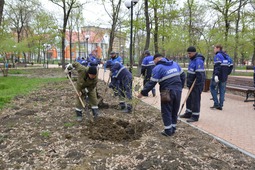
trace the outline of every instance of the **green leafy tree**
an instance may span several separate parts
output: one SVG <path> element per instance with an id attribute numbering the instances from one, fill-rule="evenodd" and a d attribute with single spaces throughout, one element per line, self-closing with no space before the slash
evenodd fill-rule
<path id="1" fill-rule="evenodd" d="M 48 0 L 50 1 L 61 8 L 62 8 L 63 14 L 63 22 L 61 30 L 61 35 L 62 57 L 62 69 L 65 69 L 65 38 L 66 32 L 68 21 L 69 18 L 72 10 L 81 6 L 83 5 L 77 0 Z"/>
<path id="2" fill-rule="evenodd" d="M 9 26 L 12 31 L 15 32 L 16 39 L 17 43 L 21 43 L 22 41 L 24 42 L 28 37 L 30 29 L 30 24 L 33 19 L 34 16 L 40 7 L 40 3 L 36 0 L 28 1 L 29 0 L 14 1 L 16 0 L 11 0 L 6 3 L 7 10 L 6 8 L 5 13 L 5 15 L 10 25 Z M 24 58 L 26 62 L 26 54 L 27 53 L 23 52 Z M 20 53 L 18 56 L 18 60 L 20 60 Z"/>
<path id="3" fill-rule="evenodd" d="M 41 63 L 42 56 L 41 54 L 45 52 L 44 44 L 49 44 L 54 47 L 56 47 L 57 46 L 56 37 L 60 36 L 59 33 L 57 24 L 57 20 L 52 14 L 48 13 L 45 11 L 39 11 L 34 17 L 34 19 L 31 24 L 31 35 L 29 39 L 28 39 L 30 46 L 30 48 L 31 52 L 36 53 L 38 57 L 36 59 L 37 63 Z"/>

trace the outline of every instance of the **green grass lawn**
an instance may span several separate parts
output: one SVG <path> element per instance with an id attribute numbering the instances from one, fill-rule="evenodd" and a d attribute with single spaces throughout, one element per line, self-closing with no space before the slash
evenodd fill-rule
<path id="1" fill-rule="evenodd" d="M 25 95 L 29 93 L 31 91 L 40 88 L 40 86 L 46 83 L 50 82 L 63 81 L 67 79 L 65 78 L 35 78 L 19 77 L 10 76 L 6 77 L 0 77 L 0 110 L 16 96 L 19 95 Z"/>
<path id="2" fill-rule="evenodd" d="M 9 69 L 8 72 L 8 74 L 28 74 L 29 72 L 29 70 L 17 69 Z"/>

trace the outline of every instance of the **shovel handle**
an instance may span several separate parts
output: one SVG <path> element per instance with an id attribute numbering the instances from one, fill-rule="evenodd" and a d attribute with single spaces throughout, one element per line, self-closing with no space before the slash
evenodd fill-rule
<path id="1" fill-rule="evenodd" d="M 188 98 L 194 87 L 196 80 L 197 79 L 195 79 L 192 84 L 191 88 L 190 88 L 184 101 L 178 114 L 179 116 L 181 112 L 184 106 L 184 105 L 186 102 Z"/>
<path id="2" fill-rule="evenodd" d="M 104 97 L 109 87 L 108 86 L 111 78 L 111 74 L 109 72 L 109 76 L 106 84 L 106 87 L 104 91 Z"/>
<path id="3" fill-rule="evenodd" d="M 77 95 L 83 107 L 84 109 L 85 107 L 85 105 L 80 96 L 74 84 L 69 75 L 68 73 L 67 76 L 71 83 L 73 87 L 74 88 Z"/>

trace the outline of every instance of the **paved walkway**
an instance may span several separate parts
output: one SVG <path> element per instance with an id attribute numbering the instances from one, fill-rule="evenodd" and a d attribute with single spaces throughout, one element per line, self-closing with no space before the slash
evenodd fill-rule
<path id="1" fill-rule="evenodd" d="M 224 106 L 222 111 L 218 110 L 213 110 L 209 107 L 213 105 L 213 100 L 210 100 L 211 96 L 210 92 L 202 92 L 201 113 L 199 121 L 191 124 L 192 126 L 201 130 L 207 133 L 237 149 L 255 158 L 255 111 L 253 106 L 253 102 L 244 102 L 245 97 L 230 94 L 226 94 L 225 99 Z M 159 109 L 160 109 L 159 89 L 157 83 L 156 90 L 156 97 L 152 97 L 150 92 L 149 97 L 145 97 L 141 99 L 143 101 Z M 109 73 L 108 71 L 104 73 L 102 68 L 100 71 L 99 78 L 107 82 Z M 182 105 L 188 91 L 187 89 L 183 89 L 181 105 Z M 142 84 L 142 80 L 136 77 L 133 85 Z M 183 109 L 182 114 L 185 110 L 185 105 Z M 185 123 L 185 118 L 181 120 Z"/>

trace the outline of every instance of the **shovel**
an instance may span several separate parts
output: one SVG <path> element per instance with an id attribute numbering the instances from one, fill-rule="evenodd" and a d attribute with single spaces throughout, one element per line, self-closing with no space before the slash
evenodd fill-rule
<path id="1" fill-rule="evenodd" d="M 68 73 L 67 76 L 71 83 L 73 87 L 74 88 L 77 95 L 81 103 L 83 108 L 85 108 L 85 105 L 79 94 L 79 93 L 76 88 L 74 84 L 69 75 Z"/>
<path id="2" fill-rule="evenodd" d="M 188 98 L 194 87 L 196 80 L 197 79 L 195 79 L 192 84 L 191 88 L 190 88 L 184 101 L 178 114 L 178 116 L 179 116 L 184 106 L 184 105 L 186 102 Z"/>
<path id="3" fill-rule="evenodd" d="M 82 106 L 85 110 L 87 114 L 88 119 L 90 120 L 90 118 L 91 120 L 90 115 L 88 111 L 88 107 L 86 107 L 82 99 L 79 94 L 79 93 L 76 88 L 74 84 L 69 75 L 68 73 L 67 76 L 71 83 L 78 97 L 80 102 L 81 102 Z M 86 99 L 87 101 L 87 96 Z"/>

